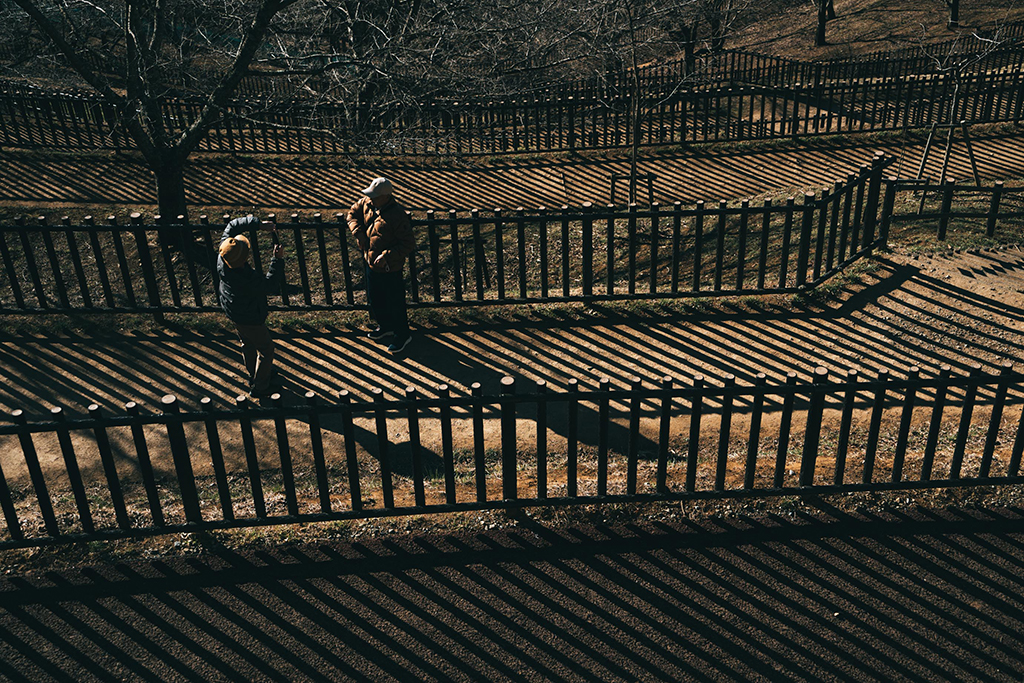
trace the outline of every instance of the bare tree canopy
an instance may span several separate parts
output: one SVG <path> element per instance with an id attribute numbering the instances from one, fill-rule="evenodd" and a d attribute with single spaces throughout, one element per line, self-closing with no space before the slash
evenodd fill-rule
<path id="1" fill-rule="evenodd" d="M 123 126 L 155 174 L 161 214 L 173 216 L 186 213 L 183 173 L 188 157 L 234 99 L 241 83 L 264 110 L 300 101 L 305 108 L 326 104 L 379 117 L 388 112 L 409 112 L 431 100 L 497 99 L 566 79 L 635 72 L 639 65 L 684 51 L 691 60 L 704 35 L 708 48 L 721 48 L 729 29 L 753 10 L 753 0 L 563 0 L 305 0 L 0 0 L 0 42 L 6 45 L 1 75 L 37 83 L 94 89 L 115 107 Z M 171 97 L 186 98 L 195 105 L 189 118 L 169 116 L 165 104 Z"/>

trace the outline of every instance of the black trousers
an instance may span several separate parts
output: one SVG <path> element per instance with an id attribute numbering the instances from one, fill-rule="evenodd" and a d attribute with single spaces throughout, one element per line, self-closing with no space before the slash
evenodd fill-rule
<path id="1" fill-rule="evenodd" d="M 369 311 L 372 318 L 382 330 L 392 332 L 399 338 L 409 335 L 404 276 L 403 272 L 377 272 L 370 270 L 367 265 L 366 272 L 367 292 Z"/>

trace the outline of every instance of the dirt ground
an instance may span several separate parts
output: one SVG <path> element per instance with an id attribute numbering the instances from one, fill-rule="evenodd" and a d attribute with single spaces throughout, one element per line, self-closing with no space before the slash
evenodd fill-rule
<path id="1" fill-rule="evenodd" d="M 958 375 L 967 375 L 976 363 L 993 374 L 1006 362 L 1020 370 L 1024 355 L 1024 250 L 1012 246 L 985 251 L 931 254 L 892 252 L 844 274 L 825 301 L 736 299 L 715 303 L 665 303 L 653 306 L 497 308 L 461 314 L 454 320 L 442 313 L 419 311 L 414 316 L 415 345 L 408 357 L 396 362 L 365 337 L 362 315 L 348 315 L 331 324 L 319 319 L 277 325 L 282 402 L 301 405 L 308 390 L 330 402 L 344 389 L 357 400 L 371 400 L 374 389 L 397 398 L 411 385 L 424 397 L 436 396 L 438 385 L 447 385 L 453 395 L 467 395 L 472 382 L 480 382 L 488 396 L 498 393 L 500 377 L 515 377 L 519 392 L 530 393 L 542 378 L 551 391 L 563 391 L 571 378 L 586 392 L 607 376 L 612 387 L 626 388 L 635 376 L 651 387 L 667 375 L 683 386 L 698 374 L 717 386 L 731 373 L 740 385 L 750 385 L 762 371 L 770 384 L 781 384 L 792 370 L 806 383 L 817 366 L 825 367 L 836 381 L 855 368 L 862 379 L 874 379 L 882 369 L 897 379 L 915 366 L 928 378 L 946 364 Z M 117 330 L 108 325 L 125 319 L 75 318 L 62 332 L 32 330 L 40 322 L 10 317 L 0 341 L 0 403 L 6 412 L 22 408 L 31 420 L 47 417 L 51 406 L 61 405 L 69 416 L 83 415 L 88 404 L 102 405 L 105 414 L 122 414 L 125 402 L 136 402 L 143 412 L 159 412 L 161 396 L 176 395 L 185 411 L 198 411 L 201 397 L 210 397 L 214 406 L 228 406 L 244 390 L 233 337 L 215 317 L 192 317 L 170 327 Z M 563 495 L 566 425 L 557 409 L 549 424 L 550 495 Z M 121 427 L 110 432 L 121 478 L 138 482 L 139 473 L 130 431 Z M 356 420 L 363 475 L 374 481 L 378 467 L 372 418 Z M 73 433 L 85 477 L 102 488 L 102 467 L 90 432 Z M 287 425 L 297 470 L 311 477 L 307 420 L 293 419 Z M 389 428 L 395 474 L 408 475 L 409 437 L 405 422 L 397 416 Z M 244 489 L 245 458 L 238 426 L 220 431 L 229 471 L 241 475 L 238 485 Z M 274 423 L 257 422 L 256 439 L 264 472 L 279 471 Z M 1004 468 L 1020 413 L 1021 389 L 1013 388 L 995 465 Z M 2 466 L 9 483 L 28 485 L 27 471 L 14 437 L 6 437 Z M 174 480 L 164 428 L 152 427 L 147 438 L 158 475 Z M 34 440 L 45 470 L 59 482 L 64 465 L 57 439 L 39 436 Z M 431 470 L 440 467 L 440 422 L 425 413 L 420 429 Z M 201 423 L 188 429 L 196 473 L 208 477 L 211 470 Z M 613 450 L 624 446 L 628 430 L 628 405 L 612 403 L 610 430 Z M 456 453 L 472 453 L 472 423 L 456 411 L 453 440 Z M 324 443 L 330 461 L 344 462 L 341 428 L 325 419 Z M 523 408 L 518 436 L 522 453 L 532 453 L 537 441 L 530 408 Z M 658 405 L 644 405 L 639 431 L 647 444 L 657 444 Z M 581 412 L 581 442 L 590 444 L 599 425 L 592 403 Z M 733 440 L 742 452 L 749 428 L 749 414 L 739 406 L 733 422 Z M 581 493 L 594 492 L 593 453 L 581 453 Z M 765 453 L 772 453 L 778 415 L 768 413 L 762 426 Z M 898 404 L 893 404 L 883 424 L 883 439 L 892 441 L 898 425 Z M 487 417 L 484 438 L 490 449 L 499 445 L 498 420 Z M 718 427 L 714 417 L 704 423 L 705 445 L 713 451 Z M 675 421 L 670 440 L 681 450 L 686 439 L 685 424 Z M 533 491 L 537 481 L 528 465 L 519 473 L 522 490 Z M 609 483 L 615 491 L 623 485 L 624 468 L 614 461 Z M 654 460 L 644 460 L 639 473 L 644 486 L 653 480 Z M 742 457 L 729 463 L 729 482 L 742 481 Z M 428 485 L 428 498 L 440 502 L 444 494 L 442 478 Z M 472 496 L 473 480 L 459 478 L 460 500 Z M 379 505 L 379 489 L 365 483 L 368 505 Z M 830 478 L 831 460 L 824 454 L 819 464 L 821 477 Z M 758 479 L 771 478 L 768 457 L 758 465 Z M 315 490 L 304 491 L 302 506 L 316 508 Z M 838 419 L 840 404 L 835 401 L 826 414 L 827 425 Z M 397 504 L 411 504 L 411 491 L 399 486 Z M 955 404 L 946 414 L 945 422 L 954 430 L 958 415 Z M 869 416 L 867 406 L 854 417 L 862 432 Z M 241 515 L 250 507 L 242 490 L 235 500 Z M 274 484 L 270 505 L 283 506 L 283 496 Z M 682 476 L 682 458 L 670 468 L 670 480 Z M 713 475 L 712 467 L 701 466 L 701 483 Z M 347 506 L 346 486 L 340 485 L 338 503 Z M 974 424 L 983 424 L 987 408 L 981 406 Z M 926 413 L 919 410 L 917 429 L 923 430 Z M 32 505 L 25 505 L 30 521 L 37 516 Z M 984 439 L 973 438 L 971 452 Z M 856 474 L 855 453 L 849 471 Z M 910 457 L 907 468 L 920 466 Z"/>
<path id="2" fill-rule="evenodd" d="M 926 53 L 942 56 L 927 46 L 947 41 L 959 35 L 990 35 L 1000 24 L 1024 19 L 1024 6 L 1015 0 L 994 0 L 961 3 L 959 29 L 948 29 L 947 22 L 949 15 L 946 3 L 941 0 L 908 3 L 903 0 L 835 0 L 836 19 L 828 21 L 826 33 L 827 45 L 815 46 L 817 11 L 814 2 L 795 2 L 781 10 L 779 16 L 755 22 L 739 30 L 731 37 L 727 47 L 788 56 L 792 59 L 816 60 L 841 58 L 900 48 L 917 48 Z"/>

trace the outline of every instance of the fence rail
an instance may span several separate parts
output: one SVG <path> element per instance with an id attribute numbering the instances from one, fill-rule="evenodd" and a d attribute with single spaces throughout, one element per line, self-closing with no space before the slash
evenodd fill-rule
<path id="1" fill-rule="evenodd" d="M 1019 219 L 1024 218 L 1024 187 L 1005 187 L 1004 181 L 997 181 L 990 186 L 959 185 L 955 179 L 947 179 L 941 184 L 932 184 L 929 178 L 918 180 L 902 180 L 887 184 L 886 193 L 913 193 L 914 202 L 904 202 L 904 210 L 893 210 L 892 214 L 880 219 L 887 225 L 910 222 L 936 221 L 936 238 L 941 241 L 946 240 L 949 227 L 953 221 L 984 223 L 984 236 L 1006 243 L 1020 243 L 1022 232 Z M 896 200 L 885 198 L 886 206 L 896 206 Z"/>
<path id="2" fill-rule="evenodd" d="M 10 457 L 0 473 L 0 503 L 7 530 L 0 549 L 95 539 L 276 524 L 529 506 L 661 501 L 716 497 L 764 496 L 1024 483 L 1019 470 L 1024 446 L 1023 376 L 1006 363 L 994 374 L 976 367 L 969 376 L 952 376 L 947 366 L 927 380 L 913 367 L 903 379 L 892 379 L 883 368 L 873 380 L 863 382 L 855 369 L 833 382 L 826 368 L 816 368 L 809 383 L 790 373 L 783 384 L 769 384 L 762 373 L 743 386 L 730 374 L 717 383 L 700 376 L 680 385 L 667 376 L 652 387 L 636 377 L 625 391 L 601 379 L 595 391 L 572 380 L 565 391 L 550 391 L 543 381 L 524 393 L 510 376 L 502 380 L 500 393 L 486 395 L 478 382 L 458 396 L 442 384 L 430 398 L 410 387 L 402 397 L 387 398 L 377 389 L 373 401 L 353 401 L 346 391 L 329 403 L 308 392 L 304 404 L 287 405 L 276 395 L 270 407 L 255 407 L 239 396 L 234 406 L 219 406 L 204 398 L 198 411 L 182 411 L 173 395 L 164 397 L 159 413 L 149 413 L 130 402 L 121 414 L 109 415 L 98 405 L 89 406 L 87 417 L 73 416 L 56 407 L 48 420 L 36 421 L 15 410 L 12 424 L 0 425 L 0 438 L 23 457 L 23 467 L 15 468 Z M 42 519 L 37 529 L 22 523 L 30 517 Z M 225 450 L 227 439 L 242 446 Z"/>
<path id="3" fill-rule="evenodd" d="M 459 155 L 611 148 L 631 145 L 634 137 L 633 102 L 627 94 L 605 94 L 586 97 L 535 97 L 499 102 L 428 102 L 413 110 L 333 105 L 317 107 L 295 104 L 278 111 L 261 104 L 239 102 L 228 107 L 200 144 L 200 150 L 237 153 L 329 154 L 359 152 Z M 869 131 L 899 130 L 951 122 L 982 123 L 1020 121 L 1024 104 L 1024 48 L 1018 47 L 995 56 L 1001 61 L 975 73 L 911 75 L 897 78 L 845 78 L 778 86 L 769 84 L 683 90 L 644 96 L 638 144 L 647 145 L 765 139 Z M 0 95 L 0 145 L 12 147 L 52 147 L 74 149 L 127 149 L 133 147 L 113 107 L 94 97 L 10 90 Z M 162 105 L 167 131 L 184 130 L 197 117 L 203 103 L 171 99 Z"/>
<path id="4" fill-rule="evenodd" d="M 418 245 L 407 270 L 409 296 L 413 306 L 435 306 L 727 295 L 745 293 L 795 292 L 822 281 L 880 244 L 879 201 L 883 171 L 894 160 L 879 157 L 831 187 L 780 203 L 729 202 L 619 207 L 614 206 L 505 211 L 430 211 L 414 216 L 413 227 Z M 87 217 L 82 225 L 49 224 L 45 218 L 0 229 L 0 312 L 126 311 L 130 312 L 217 311 L 216 245 L 222 226 L 212 227 L 204 217 L 197 226 L 162 221 L 145 225 L 137 214 L 127 226 L 110 219 L 104 226 Z M 343 309 L 362 306 L 364 270 L 359 252 L 351 246 L 343 214 L 328 223 L 318 213 L 312 221 L 300 222 L 297 215 L 277 223 L 289 258 L 285 273 L 289 284 L 271 301 L 273 310 Z M 255 229 L 249 236 L 256 269 L 264 270 L 259 247 L 267 238 Z"/>

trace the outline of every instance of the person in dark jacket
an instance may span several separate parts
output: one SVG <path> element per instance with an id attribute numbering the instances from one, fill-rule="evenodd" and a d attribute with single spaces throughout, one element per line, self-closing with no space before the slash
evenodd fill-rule
<path id="1" fill-rule="evenodd" d="M 409 216 L 403 207 L 394 199 L 392 182 L 385 178 L 376 178 L 362 192 L 365 196 L 357 201 L 348 212 L 347 223 L 364 256 L 365 262 L 368 304 L 371 316 L 377 326 L 367 336 L 377 342 L 392 337 L 387 350 L 394 355 L 404 352 L 411 341 L 407 317 L 403 268 L 406 260 L 416 246 Z"/>
<path id="2" fill-rule="evenodd" d="M 217 262 L 219 303 L 236 327 L 249 380 L 249 396 L 258 398 L 268 396 L 275 352 L 270 332 L 266 325 L 268 310 L 267 291 L 280 289 L 283 279 L 283 250 L 280 244 L 275 244 L 269 271 L 264 275 L 255 271 L 249 262 L 250 242 L 243 233 L 261 226 L 261 221 L 252 215 L 235 219 L 228 223 L 222 235 Z M 267 222 L 262 224 L 263 228 L 273 230 L 274 224 Z"/>

